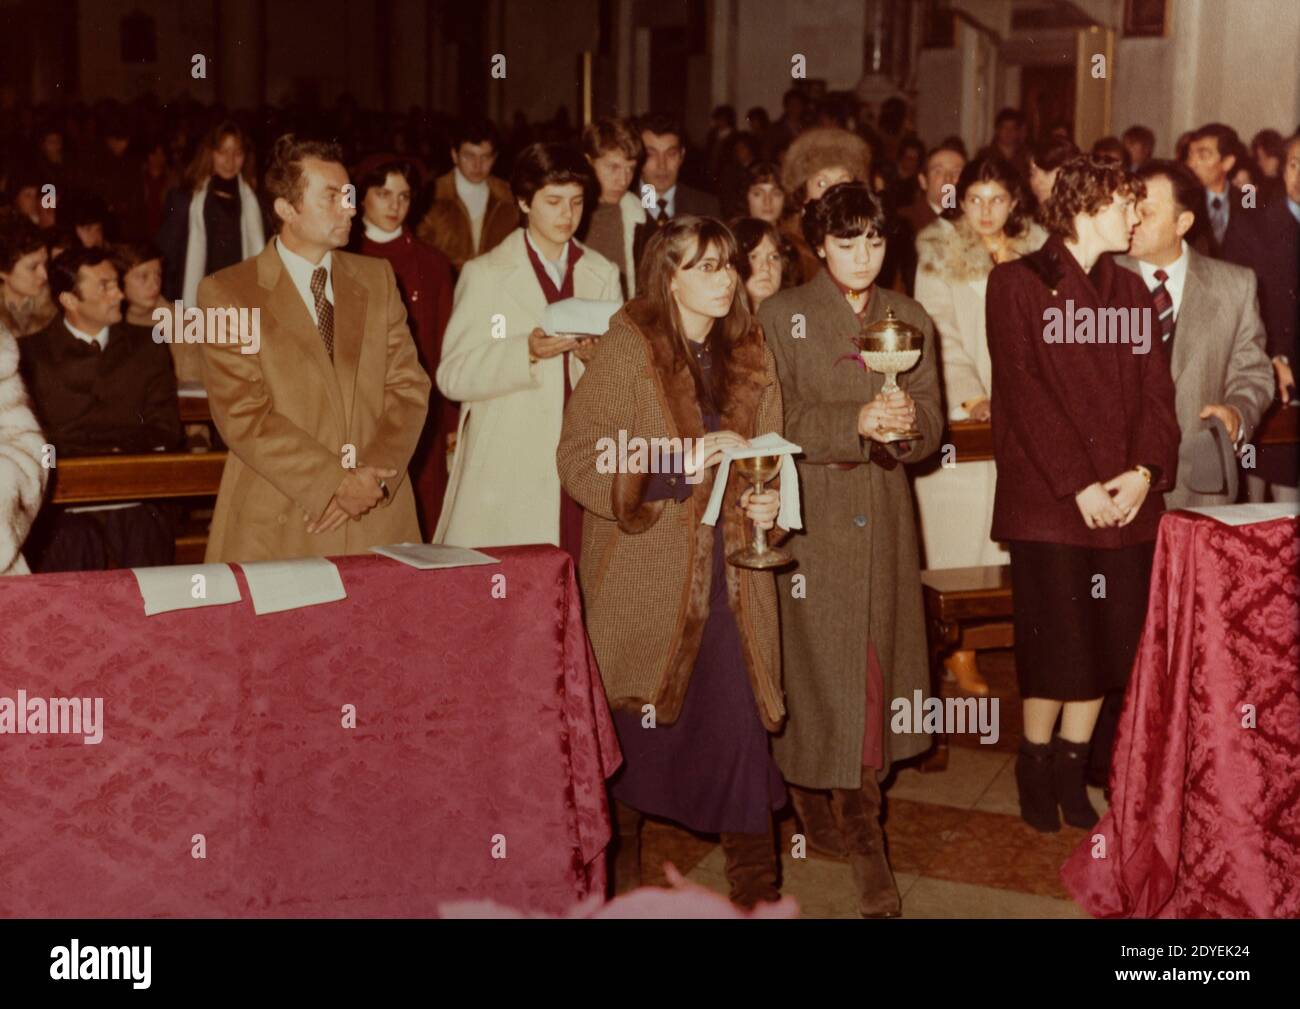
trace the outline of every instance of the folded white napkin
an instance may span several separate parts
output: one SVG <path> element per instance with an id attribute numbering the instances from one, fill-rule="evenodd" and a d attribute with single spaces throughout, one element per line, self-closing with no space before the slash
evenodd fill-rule
<path id="1" fill-rule="evenodd" d="M 793 456 L 802 452 L 802 448 L 773 432 L 752 439 L 750 445 L 741 449 L 727 449 L 721 462 L 708 505 L 702 520 L 704 524 L 715 525 L 719 514 L 729 474 L 731 459 L 768 455 L 782 455 L 779 486 L 780 506 L 777 521 L 780 526 L 788 530 L 802 529 L 797 471 Z"/>
<path id="2" fill-rule="evenodd" d="M 623 306 L 621 301 L 603 301 L 573 297 L 546 305 L 541 327 L 547 335 L 602 336 L 608 331 L 610 318 Z"/>

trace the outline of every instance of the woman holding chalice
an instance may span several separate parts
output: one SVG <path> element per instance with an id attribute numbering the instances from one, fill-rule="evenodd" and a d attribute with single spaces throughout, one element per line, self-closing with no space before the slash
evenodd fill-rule
<path id="1" fill-rule="evenodd" d="M 776 525 L 780 494 L 770 486 L 758 494 L 736 464 L 730 467 L 717 526 L 702 523 L 726 449 L 744 449 L 755 436 L 783 431 L 782 407 L 773 358 L 752 315 L 736 269 L 737 245 L 729 229 L 714 219 L 679 216 L 651 237 L 638 272 L 638 295 L 613 317 L 566 409 L 557 460 L 562 486 L 583 507 L 583 547 L 579 575 L 588 632 L 613 713 L 625 763 L 610 782 L 617 832 L 613 871 L 615 893 L 639 885 L 639 830 L 644 813 L 667 818 L 695 831 L 720 833 L 733 902 L 745 906 L 779 898 L 772 813 L 787 803 L 781 775 L 771 755 L 769 736 L 784 720 L 775 580 L 770 570 L 728 564 L 726 558 L 749 547 L 752 527 L 764 529 L 772 546 L 784 533 Z M 619 443 L 671 446 L 669 459 L 652 452 L 655 473 L 627 459 L 610 466 L 608 445 Z"/>
<path id="2" fill-rule="evenodd" d="M 898 733 L 889 731 L 891 700 L 902 697 L 910 706 L 930 689 L 914 506 L 902 463 L 919 461 L 938 449 L 943 426 L 932 323 L 922 308 L 906 295 L 874 286 L 885 255 L 885 224 L 880 204 L 867 185 L 849 182 L 833 186 L 803 210 L 802 229 L 823 268 L 808 284 L 773 295 L 761 306 L 760 321 L 776 360 L 785 412 L 785 437 L 804 449 L 798 464 L 804 530 L 784 542 L 796 563 L 777 574 L 788 716 L 784 731 L 773 739 L 774 754 L 791 789 L 797 816 L 810 848 L 849 858 L 859 887 L 859 912 L 869 917 L 898 916 L 902 907 L 884 846 L 879 783 L 894 762 L 923 753 L 930 737 L 914 732 L 910 718 Z M 884 392 L 891 375 L 857 366 L 867 346 L 898 355 L 897 391 Z"/>

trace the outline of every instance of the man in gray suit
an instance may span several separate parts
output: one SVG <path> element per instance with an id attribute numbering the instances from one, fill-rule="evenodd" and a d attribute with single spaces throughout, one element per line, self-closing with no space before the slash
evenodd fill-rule
<path id="1" fill-rule="evenodd" d="M 1175 161 L 1146 161 L 1137 174 L 1145 181 L 1147 193 L 1138 208 L 1140 217 L 1128 255 L 1117 257 L 1116 262 L 1141 275 L 1154 296 L 1157 318 L 1153 325 L 1169 357 L 1176 393 L 1176 409 L 1183 445 L 1219 419 L 1236 447 L 1248 440 L 1274 395 L 1274 372 L 1265 348 L 1265 332 L 1258 305 L 1256 275 L 1251 269 L 1201 255 L 1184 240 L 1205 202 L 1198 182 L 1189 170 Z M 1226 494 L 1198 494 L 1188 486 L 1190 465 L 1181 454 L 1175 488 L 1165 495 L 1168 508 L 1230 503 Z"/>

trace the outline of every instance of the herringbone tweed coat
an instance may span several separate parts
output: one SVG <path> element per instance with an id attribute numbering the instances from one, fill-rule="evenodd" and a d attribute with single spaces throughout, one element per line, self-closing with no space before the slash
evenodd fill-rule
<path id="1" fill-rule="evenodd" d="M 674 357 L 670 333 L 655 324 L 648 301 L 638 298 L 619 311 L 568 403 L 556 459 L 563 488 L 585 509 L 580 576 L 588 631 L 611 706 L 634 711 L 653 703 L 658 724 L 672 724 L 680 713 L 708 614 L 715 528 L 701 523 L 718 469 L 711 467 L 686 501 L 643 501 L 651 474 L 597 472 L 600 439 L 638 438 L 700 438 L 705 431 L 693 379 L 684 360 Z M 769 731 L 778 728 L 783 717 L 777 607 L 773 574 L 727 566 L 728 599 L 739 629 L 746 666 L 759 715 Z M 757 326 L 732 346 L 725 359 L 726 389 L 720 427 L 747 437 L 782 430 L 782 404 L 772 356 Z M 732 468 L 719 523 L 728 553 L 743 546 L 751 529 L 737 506 L 746 484 Z"/>
<path id="2" fill-rule="evenodd" d="M 789 782 L 812 788 L 857 788 L 861 784 L 866 716 L 868 643 L 874 644 L 882 672 L 883 704 L 870 715 L 883 720 L 884 765 L 922 753 L 930 743 L 927 733 L 890 733 L 890 705 L 897 697 L 913 704 L 915 691 L 930 692 L 917 533 L 907 476 L 901 462 L 917 462 L 937 450 L 943 429 L 933 324 L 919 304 L 899 292 L 874 288 L 866 313 L 868 325 L 885 318 L 887 308 L 925 335 L 920 363 L 897 379 L 916 404 L 916 424 L 923 436 L 903 451 L 864 444 L 856 431 L 859 409 L 879 393 L 885 377 L 838 358 L 853 351 L 860 324 L 825 268 L 809 283 L 773 296 L 760 307 L 760 321 L 775 355 L 784 403 L 786 436 L 805 450 L 799 461 L 803 529 L 785 543 L 797 565 L 778 574 L 788 719 L 784 732 L 773 740 L 773 754 Z M 825 463 L 859 463 L 852 471 L 830 469 Z"/>

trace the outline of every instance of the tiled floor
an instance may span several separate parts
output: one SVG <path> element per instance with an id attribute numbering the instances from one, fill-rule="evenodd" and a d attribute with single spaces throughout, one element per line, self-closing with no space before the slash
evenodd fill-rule
<path id="1" fill-rule="evenodd" d="M 1013 758 L 1020 739 L 1020 709 L 1010 651 L 981 654 L 981 668 L 999 702 L 1000 737 L 995 745 L 982 745 L 976 735 L 952 736 L 948 770 L 930 774 L 911 768 L 901 769 L 887 785 L 885 826 L 892 864 L 903 899 L 903 916 L 921 918 L 1063 918 L 1087 916 L 1065 894 L 1058 877 L 1059 867 L 1087 833 L 1064 825 L 1058 834 L 1039 834 L 1019 820 Z M 856 894 L 848 862 L 810 854 L 805 858 L 790 858 L 795 823 L 788 810 L 779 821 L 782 857 L 782 893 L 797 898 L 805 918 L 856 918 Z M 671 861 L 692 881 L 726 894 L 723 854 L 714 837 L 696 835 L 664 822 L 647 822 L 643 835 L 643 883 L 663 885 L 662 864 Z M 1100 812 L 1106 808 L 1102 794 L 1092 791 L 1093 804 Z"/>

